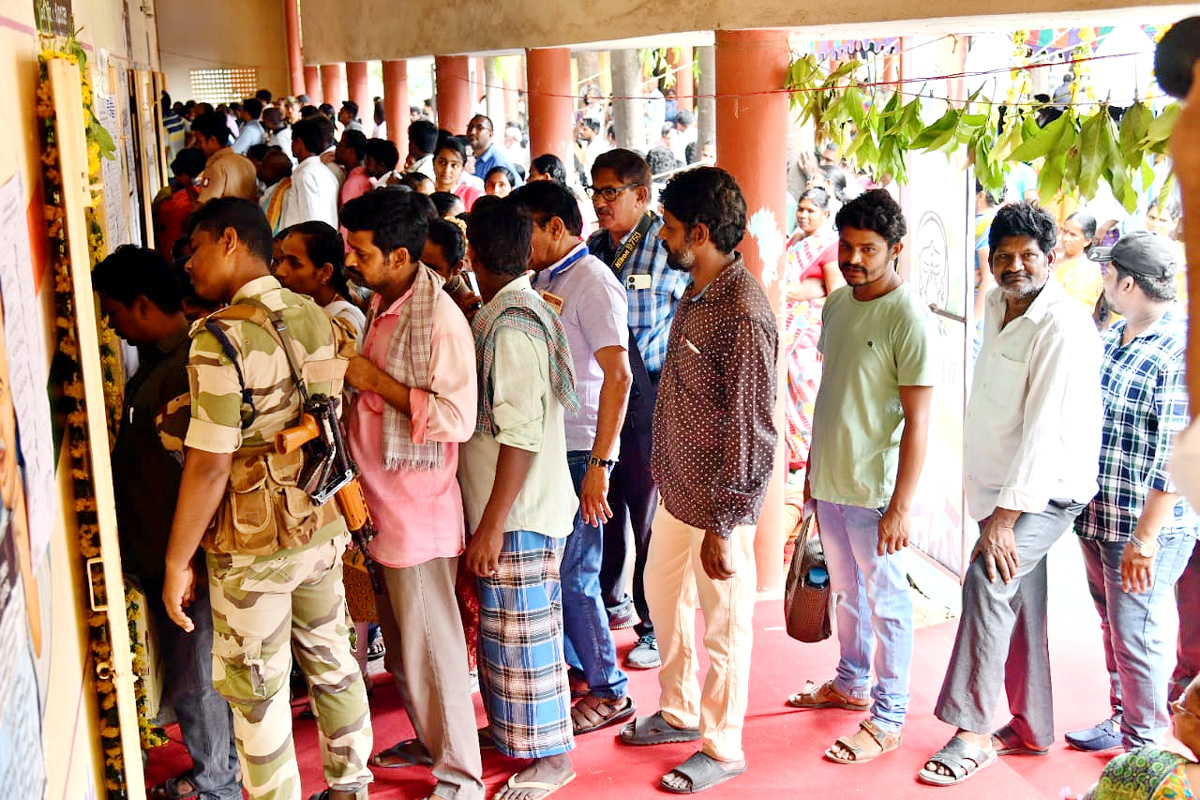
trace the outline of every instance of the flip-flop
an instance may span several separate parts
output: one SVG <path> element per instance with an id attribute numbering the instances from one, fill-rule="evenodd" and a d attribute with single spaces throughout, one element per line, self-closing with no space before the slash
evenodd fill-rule
<path id="1" fill-rule="evenodd" d="M 961 783 L 979 771 L 995 763 L 998 759 L 996 751 L 990 748 L 986 751 L 955 736 L 940 750 L 926 761 L 940 765 L 951 771 L 951 775 L 943 775 L 923 767 L 918 774 L 918 780 L 931 786 L 949 786 Z"/>
<path id="2" fill-rule="evenodd" d="M 830 680 L 819 686 L 809 680 L 802 691 L 789 697 L 786 702 L 789 706 L 802 709 L 814 709 L 837 708 L 853 711 L 864 711 L 870 708 L 871 700 L 865 699 L 859 700 L 844 694 L 835 687 L 834 682 Z M 822 694 L 826 699 L 822 700 L 818 699 Z"/>
<path id="3" fill-rule="evenodd" d="M 154 786 L 150 791 L 148 796 L 154 800 L 191 800 L 199 797 L 199 792 L 192 780 L 190 772 L 186 774 L 169 778 Z M 186 781 L 193 787 L 190 791 L 184 792 L 179 789 L 179 783 Z"/>
<path id="4" fill-rule="evenodd" d="M 638 718 L 622 729 L 619 735 L 620 740 L 626 744 L 641 746 L 694 741 L 700 738 L 699 728 L 677 728 L 665 720 L 660 711 L 648 717 Z"/>
<path id="5" fill-rule="evenodd" d="M 558 783 L 550 783 L 535 781 L 517 781 L 517 774 L 510 776 L 506 783 L 506 787 L 513 790 L 539 790 L 544 793 L 530 800 L 542 800 L 572 782 L 577 774 L 573 772 Z"/>
<path id="6" fill-rule="evenodd" d="M 376 768 L 397 769 L 406 768 L 414 766 L 431 766 L 433 761 L 425 746 L 416 738 L 404 740 L 378 753 L 370 758 L 369 765 Z M 396 763 L 382 763 L 381 758 L 396 758 Z"/>
<path id="7" fill-rule="evenodd" d="M 697 793 L 713 787 L 743 773 L 748 768 L 743 760 L 741 768 L 727 770 L 715 759 L 701 751 L 694 754 L 660 780 L 660 788 L 670 793 L 683 794 Z M 665 781 L 673 774 L 678 775 L 688 781 L 688 787 L 683 789 L 673 786 Z"/>
<path id="8" fill-rule="evenodd" d="M 852 737 L 840 737 L 835 741 L 835 745 L 842 747 L 852 755 L 848 758 L 840 754 L 832 747 L 826 750 L 824 755 L 828 760 L 841 764 L 852 765 L 868 763 L 883 755 L 899 748 L 901 743 L 901 735 L 897 732 L 887 732 L 878 727 L 874 720 L 868 719 L 861 721 L 859 727 L 868 733 L 880 747 L 879 752 L 869 752 L 861 746 L 853 742 Z"/>
<path id="9" fill-rule="evenodd" d="M 636 711 L 636 706 L 630 695 L 615 701 L 589 694 L 577 702 L 571 709 L 573 734 L 577 736 L 596 731 L 619 723 L 633 716 Z"/>
<path id="10" fill-rule="evenodd" d="M 1020 739 L 1010 724 L 1004 726 L 993 733 L 993 747 L 998 756 L 1014 755 L 1019 756 L 1045 756 L 1049 754 L 1051 748 L 1034 748 L 1027 745 Z M 1000 747 L 996 747 L 996 742 L 1000 742 Z"/>

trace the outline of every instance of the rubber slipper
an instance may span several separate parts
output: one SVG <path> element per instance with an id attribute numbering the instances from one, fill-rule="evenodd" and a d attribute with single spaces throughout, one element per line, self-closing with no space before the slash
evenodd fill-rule
<path id="1" fill-rule="evenodd" d="M 150 791 L 149 796 L 154 800 L 191 800 L 199 797 L 199 791 L 192 782 L 190 773 L 169 778 L 154 786 Z M 180 790 L 179 784 L 185 781 L 193 788 L 185 792 Z"/>
<path id="2" fill-rule="evenodd" d="M 370 766 L 378 768 L 398 769 L 416 766 L 431 766 L 433 761 L 425 746 L 416 738 L 404 740 L 372 756 L 369 761 Z M 383 763 L 383 758 L 394 759 L 394 763 Z"/>
<path id="3" fill-rule="evenodd" d="M 571 711 L 573 734 L 577 736 L 596 731 L 619 723 L 633 716 L 637 709 L 632 697 L 627 696 L 618 700 L 610 700 L 592 695 L 588 695 L 575 704 Z"/>
<path id="4" fill-rule="evenodd" d="M 1006 725 L 993 733 L 993 747 L 998 757 L 1011 755 L 1022 756 L 1045 756 L 1049 754 L 1051 748 L 1036 748 L 1026 745 L 1015 732 L 1011 725 Z M 1000 746 L 996 746 L 997 741 Z"/>
<path id="5" fill-rule="evenodd" d="M 745 762 L 738 768 L 728 770 L 721 766 L 721 763 L 701 751 L 694 754 L 660 780 L 660 787 L 665 791 L 678 794 L 690 794 L 706 790 L 737 776 L 746 770 Z M 667 778 L 676 774 L 689 782 L 687 788 L 678 788 L 667 783 Z"/>
<path id="6" fill-rule="evenodd" d="M 851 737 L 839 737 L 834 743 L 850 753 L 850 758 L 842 755 L 836 751 L 834 747 L 827 749 L 824 754 L 827 759 L 836 763 L 850 765 L 862 764 L 870 762 L 883 755 L 899 748 L 901 743 L 901 735 L 897 732 L 887 732 L 881 729 L 872 719 L 861 721 L 859 727 L 868 734 L 880 747 L 879 751 L 869 752 L 863 747 L 855 743 Z"/>
<path id="7" fill-rule="evenodd" d="M 650 716 L 637 719 L 622 729 L 619 735 L 620 740 L 627 744 L 639 746 L 695 741 L 700 738 L 699 728 L 677 728 L 665 720 L 660 711 Z"/>
<path id="8" fill-rule="evenodd" d="M 834 685 L 834 681 L 830 680 L 819 686 L 809 680 L 802 691 L 789 697 L 786 702 L 790 706 L 802 709 L 814 709 L 837 708 L 854 711 L 864 711 L 870 707 L 870 700 L 866 699 L 859 700 L 841 693 Z M 824 700 L 818 699 L 824 695 Z"/>
<path id="9" fill-rule="evenodd" d="M 510 776 L 506 783 L 507 788 L 518 791 L 525 790 L 538 790 L 544 793 L 530 800 L 542 800 L 572 782 L 577 775 L 573 772 L 556 784 L 536 781 L 519 781 L 516 774 Z"/>
<path id="10" fill-rule="evenodd" d="M 943 775 L 923 767 L 918 774 L 918 778 L 921 782 L 934 786 L 949 786 L 961 783 L 979 771 L 995 763 L 998 759 L 996 751 L 990 748 L 986 751 L 955 736 L 940 750 L 928 759 L 927 763 L 938 764 L 950 771 L 952 775 Z"/>

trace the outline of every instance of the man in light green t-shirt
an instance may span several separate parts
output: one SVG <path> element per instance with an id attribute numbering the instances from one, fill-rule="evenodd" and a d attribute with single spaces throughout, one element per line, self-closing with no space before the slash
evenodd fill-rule
<path id="1" fill-rule="evenodd" d="M 912 606 L 901 551 L 909 544 L 911 507 L 925 457 L 935 370 L 932 316 L 918 295 L 893 269 L 907 228 L 900 207 L 885 191 L 873 189 L 847 204 L 838 213 L 839 265 L 848 285 L 830 294 L 824 307 L 819 346 L 825 365 L 815 408 L 807 494 L 817 501 L 818 520 L 832 588 L 836 595 L 841 656 L 835 677 L 819 686 L 811 685 L 787 701 L 797 708 L 843 708 L 871 712 L 853 735 L 840 738 L 826 751 L 826 758 L 839 763 L 863 763 L 897 748 L 908 704 L 913 635 Z M 871 674 L 873 648 L 877 686 L 872 693 Z"/>

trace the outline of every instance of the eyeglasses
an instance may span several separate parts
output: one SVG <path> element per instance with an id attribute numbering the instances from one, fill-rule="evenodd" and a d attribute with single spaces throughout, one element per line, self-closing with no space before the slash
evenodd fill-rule
<path id="1" fill-rule="evenodd" d="M 621 193 L 638 185 L 635 183 L 631 183 L 617 187 L 587 187 L 585 190 L 589 197 L 594 199 L 598 196 L 610 203 L 616 200 Z"/>

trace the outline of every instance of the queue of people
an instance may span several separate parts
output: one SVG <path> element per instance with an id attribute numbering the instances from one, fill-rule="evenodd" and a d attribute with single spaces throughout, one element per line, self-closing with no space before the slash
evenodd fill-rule
<path id="1" fill-rule="evenodd" d="M 195 768 L 152 789 L 154 797 L 298 797 L 287 678 L 293 657 L 305 675 L 320 730 L 327 800 L 366 796 L 373 769 L 430 768 L 441 800 L 483 798 L 482 750 L 525 761 L 495 796 L 503 800 L 539 800 L 576 779 L 570 756 L 578 737 L 612 727 L 632 747 L 695 741 L 699 750 L 661 778 L 661 789 L 694 794 L 742 774 L 755 590 L 753 538 L 780 435 L 814 505 L 837 607 L 838 670 L 786 699 L 794 709 L 850 709 L 866 716 L 824 753 L 831 762 L 860 765 L 900 748 L 908 707 L 914 624 L 904 557 L 928 436 L 939 339 L 931 313 L 895 269 L 907 228 L 903 210 L 883 188 L 847 197 L 832 171 L 801 195 L 788 255 L 786 430 L 775 430 L 777 323 L 762 288 L 736 252 L 747 226 L 745 198 L 729 173 L 705 166 L 675 174 L 654 198 L 654 176 L 645 156 L 618 147 L 591 154 L 586 204 L 552 155 L 532 159 L 528 181 L 493 141 L 493 121 L 477 115 L 462 138 L 415 118 L 404 167 L 393 144 L 363 134 L 354 109 L 344 107 L 340 140 L 327 114 L 245 103 L 237 134 L 215 110 L 194 115 L 171 189 L 157 206 L 176 239 L 161 253 L 122 247 L 96 268 L 94 281 L 112 325 L 144 354 L 125 396 L 129 420 L 114 455 L 124 553 L 153 596 L 170 661 L 165 681 Z M 1054 738 L 1046 624 L 1048 550 L 1068 529 L 1078 533 L 1103 633 L 1113 716 L 1066 739 L 1077 750 L 1142 752 L 1200 712 L 1200 689 L 1185 670 L 1200 659 L 1179 621 L 1185 582 L 1200 522 L 1169 476 L 1171 441 L 1189 423 L 1183 379 L 1186 316 L 1175 303 L 1181 252 L 1158 233 L 1136 232 L 1092 253 L 1102 284 L 1089 305 L 1057 278 L 1076 225 L 1087 239 L 1088 219 L 1078 214 L 1061 226 L 1046 210 L 1025 202 L 987 208 L 985 267 L 996 287 L 981 300 L 982 334 L 964 432 L 967 503 L 981 530 L 963 590 L 964 610 L 935 714 L 955 732 L 916 777 L 936 787 L 961 783 L 1002 756 L 1046 754 Z M 366 549 L 381 578 L 373 590 L 335 502 L 315 503 L 305 486 L 305 451 L 276 452 L 274 436 L 300 419 L 303 396 L 335 397 L 377 534 Z M 416 739 L 375 747 L 362 660 L 366 621 L 377 623 Z M 659 669 L 658 709 L 638 717 L 625 669 Z M 694 611 L 706 622 L 707 677 L 699 683 Z M 620 664 L 610 631 L 635 626 L 638 643 Z M 471 688 L 474 669 L 489 724 L 476 732 Z M 1003 686 L 1013 718 L 996 731 L 990 721 Z M 294 113 L 288 154 L 278 144 L 277 117 Z M 1098 300 L 1120 317 L 1102 332 L 1091 318 Z M 1189 765 L 1163 757 L 1154 762 L 1186 783 Z M 274 154 L 280 177 L 267 184 L 263 168 Z"/>

